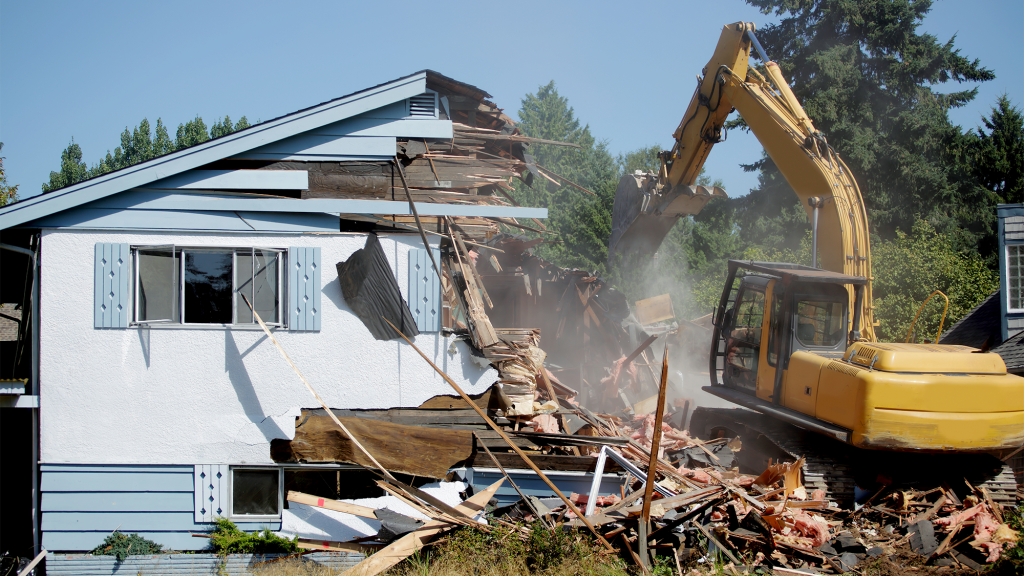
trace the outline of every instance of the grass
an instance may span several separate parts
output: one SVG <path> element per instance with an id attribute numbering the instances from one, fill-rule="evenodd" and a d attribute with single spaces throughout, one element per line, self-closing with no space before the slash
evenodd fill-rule
<path id="1" fill-rule="evenodd" d="M 633 573 L 618 557 L 603 553 L 589 535 L 571 530 L 550 531 L 537 523 L 525 526 L 528 533 L 524 539 L 515 528 L 497 526 L 490 534 L 471 529 L 455 530 L 442 542 L 411 557 L 386 573 L 390 576 L 516 576 L 532 575 L 553 576 L 626 576 Z"/>

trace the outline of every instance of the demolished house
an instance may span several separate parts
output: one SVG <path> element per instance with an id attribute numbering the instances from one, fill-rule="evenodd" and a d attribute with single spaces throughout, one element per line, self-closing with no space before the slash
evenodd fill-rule
<path id="1" fill-rule="evenodd" d="M 450 386 L 381 320 L 386 317 L 473 397 L 532 412 L 539 333 L 488 322 L 482 302 L 454 294 L 481 281 L 463 266 L 499 234 L 540 227 L 547 210 L 515 206 L 506 196 L 510 180 L 529 172 L 522 145 L 528 141 L 482 90 L 427 70 L 287 115 L 196 146 L 0 208 L 4 301 L 19 303 L 19 333 L 3 369 L 19 378 L 2 389 L 5 411 L 34 416 L 25 419 L 5 418 L 4 442 L 17 442 L 40 467 L 4 484 L 22 490 L 4 492 L 5 519 L 18 518 L 19 534 L 36 533 L 35 550 L 90 550 L 114 529 L 141 534 L 175 550 L 201 549 L 207 544 L 189 533 L 208 531 L 215 516 L 229 517 L 244 529 L 279 528 L 287 521 L 286 491 L 331 476 L 334 488 L 368 484 L 339 448 L 316 454 L 303 453 L 298 445 L 312 436 L 320 406 L 281 359 L 255 318 L 261 318 L 329 407 L 345 410 L 424 410 L 392 427 L 372 426 L 374 437 L 403 437 L 403 425 L 467 420 Z M 454 464 L 473 465 L 473 438 L 464 434 L 443 459 L 408 472 L 442 479 Z M 501 399 L 492 388 L 496 382 L 509 383 Z"/>
<path id="2" fill-rule="evenodd" d="M 993 558 L 1009 540 L 996 504 L 983 489 L 965 498 L 961 487 L 892 493 L 881 487 L 867 502 L 865 531 L 897 523 L 893 532 L 849 533 L 850 514 L 801 475 L 798 454 L 791 463 L 747 463 L 741 475 L 742 444 L 725 436 L 701 441 L 688 433 L 693 408 L 707 402 L 709 317 L 689 321 L 676 316 L 667 295 L 632 303 L 593 272 L 563 269 L 533 254 L 546 235 L 546 210 L 518 206 L 510 194 L 514 182 L 587 191 L 532 160 L 526 144 L 567 145 L 524 137 L 483 90 L 427 70 L 0 209 L 4 301 L 16 302 L 18 331 L 2 361 L 15 379 L 0 384 L 5 441 L 15 438 L 30 472 L 10 475 L 2 497 L 7 531 L 35 534 L 34 550 L 51 550 L 47 568 L 68 573 L 112 531 L 135 532 L 173 550 L 202 550 L 217 518 L 228 518 L 244 530 L 270 529 L 297 539 L 301 548 L 345 556 L 353 574 L 377 574 L 418 550 L 443 530 L 465 525 L 484 530 L 516 520 L 591 531 L 598 543 L 647 568 L 653 555 L 721 557 L 735 563 L 841 572 L 885 550 L 913 525 L 937 544 L 927 554 L 947 554 L 969 520 L 995 528 L 969 542 Z"/>

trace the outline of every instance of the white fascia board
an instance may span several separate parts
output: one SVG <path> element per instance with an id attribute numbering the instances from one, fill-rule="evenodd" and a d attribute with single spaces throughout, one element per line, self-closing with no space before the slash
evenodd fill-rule
<path id="1" fill-rule="evenodd" d="M 187 172 L 148 184 L 147 188 L 164 189 L 241 190 L 308 190 L 308 172 L 304 170 L 192 170 Z"/>
<path id="2" fill-rule="evenodd" d="M 130 189 L 144 186 L 149 183 L 286 138 L 424 93 L 426 89 L 426 72 L 421 72 L 399 80 L 326 103 L 270 121 L 170 154 L 45 194 L 40 195 L 0 208 L 0 230 L 12 227 Z"/>
<path id="3" fill-rule="evenodd" d="M 183 211 L 221 211 L 322 213 L 412 215 L 408 202 L 377 200 L 326 199 L 255 198 L 216 194 L 153 192 L 135 190 L 90 203 L 87 208 Z M 547 208 L 536 208 L 478 205 L 423 203 L 417 202 L 416 207 L 419 214 L 425 216 L 509 217 L 520 218 L 547 218 Z"/>

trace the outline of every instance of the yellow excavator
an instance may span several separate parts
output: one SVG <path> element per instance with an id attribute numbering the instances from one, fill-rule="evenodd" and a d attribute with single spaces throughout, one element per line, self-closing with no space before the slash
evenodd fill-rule
<path id="1" fill-rule="evenodd" d="M 867 216 L 859 188 L 851 172 L 804 111 L 775 62 L 770 61 L 756 38 L 754 24 L 741 22 L 726 26 L 674 137 L 675 146 L 661 155 L 661 172 L 624 176 L 616 193 L 609 254 L 627 258 L 656 251 L 670 228 L 684 215 L 698 213 L 710 199 L 726 195 L 721 189 L 694 185 L 711 148 L 723 139 L 726 119 L 733 110 L 739 113 L 800 199 L 812 223 L 812 264 L 729 261 L 727 280 L 714 317 L 709 370 L 712 384 L 702 389 L 746 409 L 697 409 L 691 419 L 691 430 L 702 436 L 716 432 L 742 437 L 742 458 L 754 472 L 769 459 L 804 457 L 804 483 L 848 504 L 858 487 L 865 489 L 883 483 L 945 480 L 962 487 L 964 478 L 987 487 L 997 501 L 1014 502 L 1015 484 L 1012 472 L 990 454 L 1024 445 L 1024 378 L 1008 374 L 1000 356 L 965 346 L 876 342 L 871 289 L 871 260 Z M 749 65 L 751 48 L 758 50 L 764 73 Z"/>

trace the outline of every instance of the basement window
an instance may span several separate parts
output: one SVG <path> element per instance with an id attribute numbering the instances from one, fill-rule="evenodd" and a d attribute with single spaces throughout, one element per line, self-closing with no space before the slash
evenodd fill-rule
<path id="1" fill-rule="evenodd" d="M 162 324 L 187 324 L 250 325 L 256 322 L 247 300 L 267 325 L 283 326 L 283 304 L 284 250 L 265 248 L 220 248 L 157 246 L 134 247 L 135 276 L 134 289 L 135 323 L 139 325 Z"/>
<path id="2" fill-rule="evenodd" d="M 267 519 L 275 519 L 280 517 L 283 504 L 281 488 L 281 468 L 231 468 L 231 517 L 243 521 L 257 521 Z"/>

